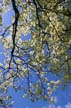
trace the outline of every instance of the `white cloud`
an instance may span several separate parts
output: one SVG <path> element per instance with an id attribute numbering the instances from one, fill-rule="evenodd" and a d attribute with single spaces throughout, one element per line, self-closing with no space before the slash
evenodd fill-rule
<path id="1" fill-rule="evenodd" d="M 71 103 L 67 103 L 69 104 L 65 105 L 65 108 L 71 108 Z"/>
<path id="2" fill-rule="evenodd" d="M 44 108 L 71 108 L 71 103 L 69 101 L 69 103 L 63 106 L 62 106 L 57 105 L 59 106 L 52 105 L 42 107 Z"/>
<path id="3" fill-rule="evenodd" d="M 55 105 L 49 105 L 49 107 L 47 108 L 56 108 Z"/>
<path id="4" fill-rule="evenodd" d="M 57 106 L 57 108 L 61 108 L 61 106 Z"/>

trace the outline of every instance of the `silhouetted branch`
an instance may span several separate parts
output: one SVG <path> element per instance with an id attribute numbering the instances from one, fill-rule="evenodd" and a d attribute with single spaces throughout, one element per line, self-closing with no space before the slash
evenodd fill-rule
<path id="1" fill-rule="evenodd" d="M 15 48 L 15 41 L 17 29 L 19 16 L 19 11 L 16 5 L 16 4 L 15 0 L 11 0 L 12 2 L 13 9 L 15 14 L 15 20 L 13 24 L 13 30 L 12 35 L 13 47 L 11 53 L 11 58 L 9 64 L 9 68 L 12 60 L 12 59 Z"/>

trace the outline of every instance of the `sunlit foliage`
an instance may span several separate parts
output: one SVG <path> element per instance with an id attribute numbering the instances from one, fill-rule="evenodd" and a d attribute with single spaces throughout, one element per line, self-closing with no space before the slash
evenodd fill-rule
<path id="1" fill-rule="evenodd" d="M 0 24 L 2 24 L 2 16 L 1 18 L 2 13 L 9 11 L 11 9 L 13 9 L 14 13 L 13 20 L 11 25 L 7 25 L 4 29 L 3 27 L 3 32 L 0 37 L 0 41 L 3 46 L 5 59 L 4 58 L 4 63 L 0 62 L 0 90 L 3 90 L 3 94 L 5 91 L 7 94 L 7 89 L 12 86 L 15 90 L 20 90 L 21 88 L 24 92 L 24 97 L 30 96 L 30 100 L 35 101 L 41 99 L 49 100 L 54 103 L 54 98 L 52 94 L 57 88 L 60 83 L 65 85 L 66 84 L 71 82 L 71 11 L 70 9 L 71 5 L 71 1 L 69 0 L 64 0 L 66 1 L 60 0 L 11 0 L 2 0 L 1 4 L 2 4 L 0 11 L 1 12 L 0 17 Z M 50 72 L 55 75 L 56 75 L 60 76 L 58 80 L 50 80 L 49 78 L 49 74 Z M 6 32 L 9 31 L 7 35 Z M 28 35 L 29 36 L 31 37 L 29 39 Z"/>

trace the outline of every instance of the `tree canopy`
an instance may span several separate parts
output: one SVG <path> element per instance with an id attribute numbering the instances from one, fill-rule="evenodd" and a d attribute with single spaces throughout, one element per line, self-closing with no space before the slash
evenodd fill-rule
<path id="1" fill-rule="evenodd" d="M 71 1 L 69 0 L 1 0 L 0 5 L 1 3 L 0 14 L 0 26 L 2 23 L 2 13 L 9 11 L 11 9 L 13 10 L 14 14 L 12 18 L 13 19 L 11 24 L 3 28 L 3 32 L 1 33 L 0 34 L 0 42 L 2 46 L 3 44 L 4 54 L 4 58 L 5 56 L 4 62 L 0 62 L 0 89 L 2 92 L 0 98 L 2 106 L 7 107 L 5 108 L 9 107 L 5 101 L 11 99 L 11 96 L 3 96 L 3 94 L 6 94 L 9 87 L 13 87 L 16 90 L 20 90 L 21 88 L 24 92 L 24 97 L 30 96 L 31 101 L 35 101 L 43 98 L 45 100 L 49 100 L 54 103 L 54 97 L 52 97 L 52 94 L 57 88 L 60 84 L 66 85 L 66 84 L 71 82 L 71 9 L 70 11 L 71 5 Z M 50 80 L 49 77 L 49 73 L 51 73 L 56 76 L 60 79 L 54 80 Z"/>

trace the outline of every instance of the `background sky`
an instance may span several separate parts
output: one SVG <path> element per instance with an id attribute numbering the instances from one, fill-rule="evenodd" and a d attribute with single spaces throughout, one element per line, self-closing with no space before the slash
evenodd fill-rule
<path id="1" fill-rule="evenodd" d="M 58 91 L 55 91 L 53 95 L 56 97 L 56 101 L 55 104 L 49 105 L 51 104 L 47 101 L 41 100 L 35 102 L 31 102 L 29 98 L 25 98 L 24 100 L 23 95 L 23 91 L 22 90 L 20 91 L 15 92 L 13 88 L 9 88 L 8 91 L 8 93 L 12 95 L 12 96 L 15 101 L 15 103 L 13 107 L 11 108 L 71 108 L 71 85 L 67 86 L 64 91 L 63 89 L 62 91 L 62 87 L 60 87 L 56 90 Z M 7 25 L 10 25 L 12 21 L 12 18 L 13 12 L 14 11 L 10 10 L 7 12 L 2 14 L 3 19 L 2 22 L 3 25 L 0 27 L 0 35 L 2 31 L 2 27 L 3 27 Z M 2 45 L 0 43 L 0 62 L 3 62 L 4 58 L 3 52 L 4 52 Z M 54 77 L 50 72 L 49 77 L 50 79 L 54 79 Z M 29 39 L 27 38 L 32 37 L 30 35 L 28 36 L 24 39 Z"/>

